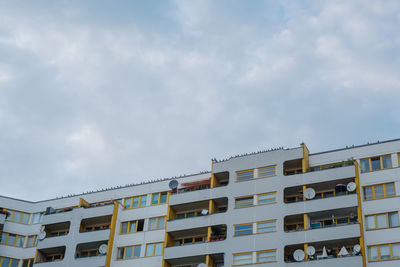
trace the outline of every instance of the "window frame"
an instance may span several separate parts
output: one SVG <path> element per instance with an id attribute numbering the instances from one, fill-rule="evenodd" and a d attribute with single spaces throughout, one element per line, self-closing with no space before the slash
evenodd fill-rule
<path id="1" fill-rule="evenodd" d="M 400 242 L 396 242 L 394 243 L 390 243 L 382 244 L 367 246 L 368 255 L 367 260 L 368 258 L 368 262 L 377 262 L 393 260 L 400 260 L 400 256 L 395 258 L 393 256 L 393 250 L 392 246 L 395 245 L 400 245 Z M 381 247 L 383 246 L 389 246 L 389 250 L 390 258 L 386 259 L 382 259 L 381 256 Z M 373 247 L 376 247 L 377 249 L 377 258 L 379 259 L 373 260 L 370 259 L 369 249 Z"/>
<path id="2" fill-rule="evenodd" d="M 257 204 L 258 206 L 263 205 L 267 205 L 277 203 L 277 193 L 275 190 L 274 192 L 270 192 L 266 193 L 257 194 Z M 264 196 L 269 196 L 267 195 L 272 195 L 274 196 L 274 200 L 273 202 L 261 203 L 260 202 L 260 195 L 261 197 Z M 273 199 L 271 198 L 266 198 L 269 199 Z"/>
<path id="3" fill-rule="evenodd" d="M 132 196 L 130 197 L 124 198 L 123 206 L 123 210 L 127 210 L 131 209 L 142 208 L 147 206 L 147 194 L 145 194 L 143 195 Z M 133 199 L 138 197 L 139 198 L 138 205 L 137 207 L 133 207 Z M 146 204 L 143 206 L 141 205 L 143 196 L 144 197 L 146 197 Z M 128 199 L 130 201 L 130 205 L 127 209 L 126 207 L 126 203 Z"/>
<path id="4" fill-rule="evenodd" d="M 256 255 L 255 262 L 256 264 L 263 263 L 267 263 L 274 262 L 278 261 L 276 260 L 277 254 L 276 256 L 277 249 L 272 249 L 268 250 L 256 251 Z M 267 261 L 263 261 L 259 262 L 258 259 L 261 258 L 266 258 L 264 257 L 259 257 L 258 254 L 260 253 L 264 253 L 266 252 L 274 252 L 274 260 Z"/>
<path id="5" fill-rule="evenodd" d="M 389 214 L 396 213 L 398 217 L 399 215 L 398 211 L 395 211 L 391 212 L 387 212 L 375 214 L 365 215 L 365 221 L 367 222 L 367 218 L 374 217 L 375 228 L 368 228 L 368 226 L 366 222 L 366 231 L 370 231 L 384 229 L 395 228 L 400 227 L 400 224 L 397 226 L 390 227 L 389 216 Z M 386 215 L 386 227 L 378 227 L 377 215 L 378 216 L 380 215 Z M 400 217 L 399 220 L 400 222 Z"/>
<path id="6" fill-rule="evenodd" d="M 6 235 L 5 241 L 1 240 L 1 242 L 0 244 L 3 245 L 22 248 L 25 246 L 26 236 L 13 233 L 5 232 L 3 232 L 1 233 Z M 15 237 L 13 244 L 8 244 L 8 240 L 10 236 L 11 235 Z M 21 246 L 17 245 L 18 243 L 18 238 L 20 237 L 24 238 Z"/>
<path id="7" fill-rule="evenodd" d="M 235 224 L 234 227 L 234 235 L 233 235 L 234 237 L 241 236 L 251 235 L 254 234 L 254 223 L 250 222 L 252 223 Z M 251 226 L 251 231 L 251 233 L 242 234 L 238 234 L 238 232 L 241 232 L 250 230 L 250 229 L 241 229 L 237 230 L 236 227 L 240 227 L 241 226 Z"/>
<path id="8" fill-rule="evenodd" d="M 138 247 L 140 248 L 140 253 L 141 255 L 141 244 L 136 244 L 138 245 L 133 245 L 127 246 L 117 247 L 117 255 L 116 259 L 117 261 L 122 260 L 126 260 L 137 259 L 141 257 L 140 255 L 139 256 L 140 257 L 134 257 L 135 253 L 135 248 Z M 132 248 L 132 257 L 128 258 L 125 258 L 127 248 Z M 119 249 L 124 249 L 123 256 L 122 258 L 119 258 Z"/>
<path id="9" fill-rule="evenodd" d="M 164 249 L 163 244 L 163 242 L 157 242 L 153 243 L 148 243 L 146 244 L 145 257 L 152 257 L 159 256 L 163 256 Z M 156 246 L 158 245 L 161 244 L 161 254 L 159 254 L 155 255 Z M 153 245 L 153 249 L 152 254 L 148 256 L 147 254 L 148 248 L 149 245 Z"/>
<path id="10" fill-rule="evenodd" d="M 247 196 L 235 197 L 235 207 L 233 208 L 237 209 L 242 208 L 252 207 L 256 206 L 254 204 L 254 195 L 249 195 Z M 250 200 L 244 203 L 250 203 L 251 203 L 251 205 L 243 206 L 238 207 L 237 205 L 237 201 L 243 199 L 248 199 L 246 198 L 250 199 L 250 198 L 252 199 L 251 202 L 250 201 Z"/>
<path id="11" fill-rule="evenodd" d="M 5 259 L 9 259 L 10 261 L 8 265 L 10 267 L 12 266 L 13 261 L 17 261 L 17 266 L 19 266 L 20 260 L 21 259 L 17 259 L 4 256 L 0 256 L 0 266 L 2 266 L 4 258 Z"/>
<path id="12" fill-rule="evenodd" d="M 167 191 L 162 192 L 152 193 L 151 196 L 150 202 L 151 206 L 161 205 L 164 204 L 168 204 L 169 202 L 169 192 Z M 157 203 L 153 204 L 153 197 L 154 195 L 158 195 L 158 198 Z M 162 194 L 166 194 L 166 200 L 165 202 L 161 202 L 161 198 Z"/>
<path id="13" fill-rule="evenodd" d="M 396 195 L 396 191 L 395 182 L 389 182 L 387 183 L 377 184 L 365 186 L 362 187 L 363 195 L 363 200 L 366 201 L 376 200 L 381 199 L 395 197 Z M 377 187 L 378 186 L 383 186 L 383 197 L 376 197 L 375 194 L 375 187 Z M 386 186 L 389 184 L 391 184 L 393 185 L 395 194 L 390 196 L 387 196 Z M 365 192 L 365 188 L 371 188 L 372 192 L 372 198 L 370 199 L 366 199 Z"/>
<path id="14" fill-rule="evenodd" d="M 32 265 L 33 267 L 34 262 L 34 258 L 30 258 L 26 259 L 21 259 L 22 263 L 21 266 L 23 267 L 24 263 L 26 262 L 28 267 Z"/>
<path id="15" fill-rule="evenodd" d="M 139 221 L 143 220 L 143 230 L 138 232 L 145 232 L 144 231 L 144 219 L 140 219 L 136 220 L 128 221 L 121 222 L 120 227 L 120 235 L 130 234 L 137 233 L 138 231 L 137 228 L 138 230 Z M 124 223 L 128 223 L 128 225 L 127 232 L 125 233 L 122 232 L 122 226 Z M 134 222 L 136 223 L 135 226 L 135 231 L 133 232 L 130 231 L 131 227 L 131 226 Z"/>
<path id="16" fill-rule="evenodd" d="M 236 171 L 236 176 L 235 178 L 236 182 L 248 181 L 254 179 L 255 174 L 255 170 L 254 168 L 252 169 L 248 169 L 244 170 Z M 250 178 L 240 179 L 238 179 L 238 176 L 243 173 L 247 173 L 248 172 L 252 172 L 251 178 L 250 176 L 251 175 L 248 175 Z M 248 177 L 246 176 L 245 176 L 243 177 Z"/>
<path id="17" fill-rule="evenodd" d="M 235 178 L 235 182 L 241 182 L 253 180 L 257 179 L 261 179 L 266 178 L 273 177 L 277 175 L 277 165 L 275 164 L 273 165 L 264 166 L 256 168 L 248 169 L 237 171 L 234 173 L 236 174 Z M 269 169 L 273 169 L 273 173 L 274 174 L 260 176 L 260 173 L 263 173 L 262 170 L 266 170 Z M 240 178 L 241 174 L 247 173 L 250 172 L 253 174 L 244 175 L 243 178 Z M 272 171 L 272 170 L 271 171 L 267 171 L 264 173 L 268 173 Z"/>
<path id="18" fill-rule="evenodd" d="M 30 221 L 31 217 L 31 213 L 24 212 L 16 210 L 8 209 L 4 209 L 7 211 L 11 213 L 7 220 L 8 221 L 16 223 L 28 225 Z M 14 218 L 16 213 L 20 213 L 20 217 L 18 221 L 15 221 Z M 28 215 L 28 218 L 26 223 L 22 222 L 22 219 L 24 215 Z"/>
<path id="19" fill-rule="evenodd" d="M 148 231 L 152 231 L 164 229 L 166 228 L 166 216 L 159 216 L 157 217 L 153 217 L 149 218 L 148 223 Z M 156 228 L 154 229 L 150 229 L 150 221 L 153 219 L 157 220 L 156 221 L 155 226 L 156 224 Z M 158 223 L 160 218 L 163 218 L 164 220 L 163 226 L 162 228 L 158 228 Z"/>
<path id="20" fill-rule="evenodd" d="M 371 156 L 373 157 L 361 158 L 360 161 L 360 172 L 363 173 L 371 172 L 388 169 L 392 169 L 393 167 L 392 159 L 391 154 L 383 154 L 385 155 Z M 377 158 L 379 157 L 380 164 L 380 168 L 376 170 L 373 170 L 372 167 L 372 158 Z M 391 167 L 389 168 L 384 168 L 383 165 L 383 157 L 387 157 L 388 156 L 390 157 Z M 364 160 L 368 160 L 369 168 L 369 170 L 365 171 L 364 172 L 361 168 L 361 161 L 363 161 Z"/>
<path id="21" fill-rule="evenodd" d="M 267 233 L 276 232 L 277 230 L 276 231 L 277 225 L 276 227 L 277 219 L 274 219 L 270 220 L 260 221 L 256 222 L 256 233 L 259 234 Z M 270 231 L 268 231 L 260 232 L 259 229 L 263 229 L 264 228 L 259 228 L 259 224 L 265 223 L 269 223 L 267 222 L 274 222 L 274 230 Z"/>
<path id="22" fill-rule="evenodd" d="M 253 264 L 253 252 L 243 252 L 241 253 L 233 253 L 232 256 L 232 266 L 239 266 Z M 251 256 L 249 258 L 251 262 L 250 263 L 236 264 L 235 263 L 235 256 L 239 256 L 241 255 L 247 255 Z"/>
<path id="23" fill-rule="evenodd" d="M 25 248 L 27 248 L 36 247 L 37 245 L 37 235 L 28 235 L 27 238 Z M 29 244 L 29 240 L 32 236 L 33 240 L 32 245 Z"/>
<path id="24" fill-rule="evenodd" d="M 257 174 L 257 178 L 266 178 L 273 177 L 277 175 L 277 165 L 270 165 L 268 166 L 260 167 L 256 170 L 258 170 Z M 274 174 L 272 175 L 264 176 L 260 176 L 260 170 L 264 169 L 268 169 L 269 168 L 274 168 Z"/>

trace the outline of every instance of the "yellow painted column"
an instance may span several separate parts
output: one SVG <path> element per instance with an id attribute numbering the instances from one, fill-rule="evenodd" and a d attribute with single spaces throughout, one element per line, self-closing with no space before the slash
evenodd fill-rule
<path id="1" fill-rule="evenodd" d="M 366 255 L 365 242 L 364 231 L 363 220 L 362 209 L 361 194 L 361 190 L 359 178 L 359 166 L 357 161 L 354 161 L 355 171 L 355 182 L 357 186 L 356 189 L 358 203 L 357 212 L 358 216 L 358 220 L 360 227 L 360 234 L 361 232 L 360 239 L 360 244 L 362 256 L 363 263 L 363 267 L 366 267 Z"/>
<path id="2" fill-rule="evenodd" d="M 309 167 L 309 151 L 307 147 L 303 142 L 301 145 L 303 149 L 303 153 L 302 166 L 302 171 L 303 173 L 307 172 L 307 171 Z"/>
<path id="3" fill-rule="evenodd" d="M 207 242 L 210 242 L 211 238 L 212 231 L 211 226 L 208 227 L 207 238 Z"/>
<path id="4" fill-rule="evenodd" d="M 110 267 L 111 265 L 112 254 L 114 242 L 116 226 L 117 219 L 119 207 L 119 203 L 116 201 L 114 201 L 114 206 L 113 213 L 110 226 L 110 234 L 107 246 L 107 251 L 106 262 L 105 267 Z"/>
<path id="5" fill-rule="evenodd" d="M 304 244 L 304 249 L 305 257 L 305 261 L 308 261 L 308 256 L 307 252 L 308 244 Z"/>
<path id="6" fill-rule="evenodd" d="M 81 199 L 80 197 L 78 206 L 79 208 L 84 207 L 90 207 L 90 205 L 87 201 L 82 198 Z"/>
<path id="7" fill-rule="evenodd" d="M 209 267 L 211 263 L 211 260 L 210 255 L 207 254 L 206 257 L 206 266 Z"/>
<path id="8" fill-rule="evenodd" d="M 308 228 L 308 218 L 307 214 L 303 214 L 303 218 L 304 230 L 307 230 Z M 307 248 L 308 248 L 308 244 L 304 244 L 305 262 L 306 261 L 308 261 L 308 256 L 306 252 Z"/>
<path id="9" fill-rule="evenodd" d="M 214 201 L 210 199 L 209 202 L 209 213 L 210 215 L 214 213 L 215 211 L 215 203 Z"/>

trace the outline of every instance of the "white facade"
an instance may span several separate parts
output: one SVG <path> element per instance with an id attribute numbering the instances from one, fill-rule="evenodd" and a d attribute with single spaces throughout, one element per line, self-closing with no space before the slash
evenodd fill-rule
<path id="1" fill-rule="evenodd" d="M 213 162 L 212 172 L 176 178 L 179 185 L 174 191 L 169 188 L 170 179 L 68 197 L 37 202 L 31 202 L 0 196 L 0 232 L 2 232 L 0 244 L 0 266 L 86 266 L 196 266 L 203 263 L 209 266 L 325 266 L 400 266 L 400 239 L 399 208 L 400 173 L 399 164 L 400 139 L 313 154 L 309 154 L 305 145 L 291 149 L 279 149 L 235 157 L 225 160 Z M 306 252 L 314 247 L 315 252 L 295 260 L 294 253 Z M 102 244 L 107 244 L 107 250 L 103 254 L 98 250 Z M 347 185 L 355 183 L 357 188 L 353 191 Z M 315 195 L 302 194 L 311 190 Z"/>

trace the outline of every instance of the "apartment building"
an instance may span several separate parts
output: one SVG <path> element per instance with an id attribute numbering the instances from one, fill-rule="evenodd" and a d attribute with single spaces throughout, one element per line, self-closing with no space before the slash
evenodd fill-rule
<path id="1" fill-rule="evenodd" d="M 238 156 L 223 160 L 212 160 L 211 171 L 187 176 L 109 189 L 102 191 L 36 202 L 32 202 L 0 196 L 0 267 L 103 266 L 159 266 L 163 267 L 222 266 L 326 266 L 366 266 L 379 267 L 400 266 L 399 190 L 400 186 L 400 139 L 399 139 L 311 154 L 304 143 L 295 148 L 285 149 L 281 148 Z"/>

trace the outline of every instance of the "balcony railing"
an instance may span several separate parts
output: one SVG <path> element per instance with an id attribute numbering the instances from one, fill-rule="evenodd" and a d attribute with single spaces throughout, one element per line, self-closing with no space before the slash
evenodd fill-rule
<path id="1" fill-rule="evenodd" d="M 305 201 L 310 201 L 320 199 L 335 197 L 347 195 L 356 194 L 356 191 L 350 192 L 349 191 L 343 192 L 337 192 L 334 190 L 326 190 L 328 191 L 316 192 L 316 193 L 315 197 L 312 199 L 308 199 L 304 200 L 303 197 L 303 195 L 289 196 L 285 196 L 285 203 L 293 203 Z"/>
<path id="2" fill-rule="evenodd" d="M 330 164 L 317 166 L 309 167 L 305 173 L 314 172 L 326 170 L 337 168 L 345 167 L 354 165 L 354 162 L 350 160 L 348 161 L 344 161 Z M 287 176 L 299 174 L 300 174 L 304 173 L 300 170 L 295 170 L 297 171 L 284 171 L 284 175 Z"/>
<path id="3" fill-rule="evenodd" d="M 317 229 L 336 227 L 350 225 L 354 224 L 358 224 L 358 221 L 357 216 L 352 218 L 351 217 L 332 219 L 328 219 L 311 222 L 311 224 L 309 228 L 308 229 L 304 229 L 304 224 L 300 223 L 299 224 L 295 224 L 285 225 L 285 232 L 289 233 L 290 232 L 307 231 Z"/>

